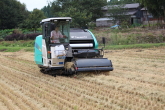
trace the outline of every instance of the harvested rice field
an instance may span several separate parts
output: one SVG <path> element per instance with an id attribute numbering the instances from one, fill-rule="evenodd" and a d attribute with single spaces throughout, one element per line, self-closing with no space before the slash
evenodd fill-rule
<path id="1" fill-rule="evenodd" d="M 76 75 L 72 76 L 56 76 L 56 77 L 46 74 L 40 73 L 38 66 L 34 63 L 33 59 L 33 53 L 21 51 L 17 52 L 0 52 L 0 110 L 165 110 L 165 46 L 160 48 L 140 49 L 107 50 L 105 52 L 105 57 L 111 60 L 114 67 L 114 71 L 110 72 L 94 73 L 80 73 Z"/>

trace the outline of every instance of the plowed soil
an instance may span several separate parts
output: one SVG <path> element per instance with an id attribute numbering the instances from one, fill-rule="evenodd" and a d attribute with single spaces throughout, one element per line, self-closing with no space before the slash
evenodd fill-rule
<path id="1" fill-rule="evenodd" d="M 165 49 L 163 46 L 162 48 L 142 49 L 109 50 L 105 50 L 105 57 L 113 61 L 114 71 L 110 72 L 94 73 L 80 73 L 76 75 L 72 76 L 56 76 L 56 77 L 46 74 L 40 73 L 38 66 L 34 63 L 33 59 L 33 53 L 21 51 L 17 52 L 0 52 L 0 110 L 165 110 Z"/>

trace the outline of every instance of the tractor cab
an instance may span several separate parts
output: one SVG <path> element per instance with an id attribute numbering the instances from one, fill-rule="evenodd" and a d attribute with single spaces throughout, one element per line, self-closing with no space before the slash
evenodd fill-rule
<path id="1" fill-rule="evenodd" d="M 37 36 L 35 42 L 35 60 L 36 64 L 41 65 L 39 66 L 52 67 L 63 67 L 64 65 L 64 63 L 65 57 L 61 57 L 63 56 L 65 55 L 66 56 L 65 48 L 67 48 L 69 44 L 70 38 L 70 23 L 72 18 L 70 17 L 53 17 L 55 18 L 50 18 L 44 19 L 40 22 L 42 26 L 42 35 Z M 60 28 L 58 30 L 61 35 L 66 37 L 58 37 L 58 42 L 51 42 L 51 37 L 52 37 L 51 33 L 53 30 L 54 32 L 56 27 Z M 63 49 L 63 53 L 62 56 L 59 55 L 59 54 Z M 60 58 L 60 59 L 58 58 L 59 56 Z M 57 39 L 57 36 L 56 37 Z"/>
<path id="2" fill-rule="evenodd" d="M 48 53 L 51 51 L 51 47 L 54 46 L 59 45 L 61 44 L 65 46 L 65 45 L 69 45 L 70 37 L 70 23 L 72 18 L 70 17 L 53 17 L 55 18 L 50 18 L 44 19 L 41 21 L 42 29 L 42 37 L 45 42 L 43 43 L 45 43 L 47 52 L 48 52 L 47 57 L 48 58 L 50 59 L 51 58 L 51 54 Z M 54 32 L 56 27 L 58 27 L 58 30 L 59 32 L 62 36 L 66 36 L 64 37 L 56 39 L 60 42 L 50 42 L 52 41 L 51 38 L 52 40 L 51 36 L 52 38 L 51 33 L 53 30 Z"/>
<path id="3" fill-rule="evenodd" d="M 58 27 L 60 32 L 64 37 L 65 35 L 65 38 L 59 38 L 60 43 L 59 41 L 58 43 L 66 44 L 69 43 L 70 37 L 70 24 L 71 18 L 69 17 L 56 17 L 54 18 L 43 19 L 41 22 L 42 26 L 42 31 L 43 39 L 45 39 L 47 45 L 50 44 L 52 44 L 51 39 L 51 32 L 55 30 L 56 27 Z"/>

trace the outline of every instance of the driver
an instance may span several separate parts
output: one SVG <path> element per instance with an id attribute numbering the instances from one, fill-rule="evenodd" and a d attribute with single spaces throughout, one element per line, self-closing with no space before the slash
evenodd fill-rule
<path id="1" fill-rule="evenodd" d="M 55 27 L 55 30 L 51 31 L 51 37 L 50 35 L 51 43 L 60 43 L 59 38 L 66 38 L 66 36 L 61 34 L 60 30 L 59 32 L 59 27 Z"/>

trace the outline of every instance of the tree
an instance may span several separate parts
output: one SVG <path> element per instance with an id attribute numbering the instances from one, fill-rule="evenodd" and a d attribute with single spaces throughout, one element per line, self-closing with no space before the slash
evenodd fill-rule
<path id="1" fill-rule="evenodd" d="M 26 19 L 25 23 L 24 23 L 26 28 L 31 29 L 33 29 L 36 33 L 37 28 L 41 27 L 40 26 L 40 23 L 42 19 L 46 18 L 44 15 L 43 11 L 36 9 L 34 9 L 30 14 L 28 18 Z"/>
<path id="2" fill-rule="evenodd" d="M 53 2 L 52 7 L 52 11 L 56 17 L 58 15 L 59 17 L 59 13 L 57 11 L 61 12 L 65 12 L 65 11 L 69 10 L 70 7 L 77 8 L 75 9 L 80 11 L 80 12 L 82 11 L 83 13 L 85 9 L 85 11 L 87 16 L 92 14 L 91 21 L 95 21 L 98 18 L 103 16 L 103 12 L 101 11 L 101 7 L 105 6 L 107 2 L 105 1 L 107 0 L 55 0 L 57 1 Z M 70 15 L 71 17 L 73 13 L 70 13 Z"/>
<path id="3" fill-rule="evenodd" d="M 136 3 L 136 0 L 120 0 L 121 3 L 127 4 Z"/>
<path id="4" fill-rule="evenodd" d="M 0 29 L 10 29 L 18 27 L 20 23 L 22 23 L 26 17 L 27 13 L 28 15 L 28 10 L 27 12 L 25 4 L 21 4 L 19 1 L 13 0 L 1 0 L 0 3 L 1 8 L 0 9 Z"/>
<path id="5" fill-rule="evenodd" d="M 108 13 L 110 18 L 113 19 L 114 23 L 120 22 L 118 23 L 126 25 L 125 24 L 127 25 L 129 21 L 128 21 L 130 17 L 130 16 L 127 15 L 127 8 L 124 8 L 124 5 L 126 4 L 122 4 L 118 5 L 110 5 L 108 8 Z"/>
<path id="6" fill-rule="evenodd" d="M 104 14 L 101 9 L 103 6 L 107 5 L 107 1 L 105 0 L 80 0 L 80 5 L 78 2 L 77 7 L 79 7 L 81 8 L 79 9 L 81 10 L 85 10 L 83 9 L 87 10 L 88 15 L 89 14 L 92 13 L 92 17 L 91 20 L 94 21 L 98 18 L 102 17 Z M 81 7 L 80 6 L 83 6 Z"/>
<path id="7" fill-rule="evenodd" d="M 48 3 L 48 6 L 44 6 L 41 10 L 45 13 L 43 14 L 48 18 L 52 17 L 51 7 Z"/>
<path id="8" fill-rule="evenodd" d="M 146 7 L 149 12 L 155 17 L 164 17 L 164 22 L 165 20 L 165 1 L 163 0 L 136 0 L 142 4 L 140 5 L 144 5 L 144 7 Z"/>
<path id="9" fill-rule="evenodd" d="M 82 28 L 86 26 L 87 23 L 88 25 L 88 21 L 89 23 L 92 17 L 92 16 L 91 12 L 89 15 L 86 10 L 80 10 L 77 8 L 71 6 L 71 7 L 64 11 L 59 13 L 59 14 L 61 17 L 64 16 L 68 16 L 72 17 L 72 26 L 75 27 L 82 27 Z"/>

